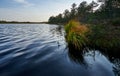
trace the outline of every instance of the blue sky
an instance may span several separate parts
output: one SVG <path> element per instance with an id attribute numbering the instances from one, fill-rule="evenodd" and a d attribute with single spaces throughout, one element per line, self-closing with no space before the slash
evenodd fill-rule
<path id="1" fill-rule="evenodd" d="M 71 4 L 74 3 L 78 4 L 83 1 L 85 1 L 83 0 L 0 0 L 0 20 L 15 21 L 29 21 L 38 22 L 47 21 L 50 16 L 52 15 L 56 15 L 63 12 L 65 9 L 69 9 L 71 8 Z M 89 3 L 93 0 L 85 0 L 86 1 Z"/>

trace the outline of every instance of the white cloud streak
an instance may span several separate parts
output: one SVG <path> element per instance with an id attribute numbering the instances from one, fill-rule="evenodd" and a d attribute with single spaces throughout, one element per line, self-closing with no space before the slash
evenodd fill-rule
<path id="1" fill-rule="evenodd" d="M 30 3 L 26 0 L 13 0 L 16 2 L 21 4 L 25 7 L 29 7 L 34 5 L 35 4 Z"/>

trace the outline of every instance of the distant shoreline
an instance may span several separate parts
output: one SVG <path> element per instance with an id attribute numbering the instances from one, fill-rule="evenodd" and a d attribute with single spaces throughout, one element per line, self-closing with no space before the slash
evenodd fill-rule
<path id="1" fill-rule="evenodd" d="M 13 21 L 9 22 L 0 22 L 0 24 L 48 24 L 48 22 L 16 22 Z"/>

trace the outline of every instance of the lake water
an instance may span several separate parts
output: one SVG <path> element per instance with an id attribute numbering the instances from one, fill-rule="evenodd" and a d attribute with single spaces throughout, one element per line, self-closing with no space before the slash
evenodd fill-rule
<path id="1" fill-rule="evenodd" d="M 68 50 L 67 44 L 64 37 L 65 36 L 65 32 L 64 31 L 63 26 L 56 25 L 40 24 L 0 24 L 0 76 L 120 76 L 120 59 L 113 56 L 104 54 L 97 50 L 92 50 L 85 52 L 82 54 L 72 52 Z"/>

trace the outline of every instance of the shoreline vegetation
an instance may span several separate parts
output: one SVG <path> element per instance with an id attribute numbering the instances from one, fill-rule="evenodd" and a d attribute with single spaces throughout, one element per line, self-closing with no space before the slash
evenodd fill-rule
<path id="1" fill-rule="evenodd" d="M 119 49 L 120 51 L 120 27 L 112 26 L 110 27 L 101 25 L 97 26 L 99 25 L 93 25 L 81 24 L 77 21 L 71 21 L 65 26 L 66 36 L 66 40 L 68 43 L 68 45 L 71 49 L 71 47 L 77 50 L 81 50 L 80 51 L 86 48 L 97 49 L 99 49 L 107 51 L 109 50 L 114 51 L 119 51 L 120 53 Z"/>
<path id="2" fill-rule="evenodd" d="M 68 44 L 69 50 L 71 50 L 71 49 L 75 51 L 82 51 L 86 48 L 88 48 L 100 50 L 113 53 L 114 54 L 119 54 L 120 52 L 120 1 L 118 0 L 101 0 L 97 2 L 92 1 L 89 5 L 86 1 L 81 2 L 79 6 L 77 7 L 78 6 L 74 3 L 73 3 L 70 11 L 67 9 L 65 10 L 63 14 L 60 14 L 56 16 L 51 16 L 49 19 L 48 23 L 53 24 L 51 23 L 56 24 L 60 23 L 65 25 L 66 37 L 65 37 Z M 101 3 L 101 5 L 98 4 Z M 97 8 L 96 10 L 94 9 Z M 99 9 L 98 7 L 99 5 Z"/>
<path id="3" fill-rule="evenodd" d="M 0 24 L 48 24 L 48 22 L 24 22 L 12 21 L 0 21 Z"/>

